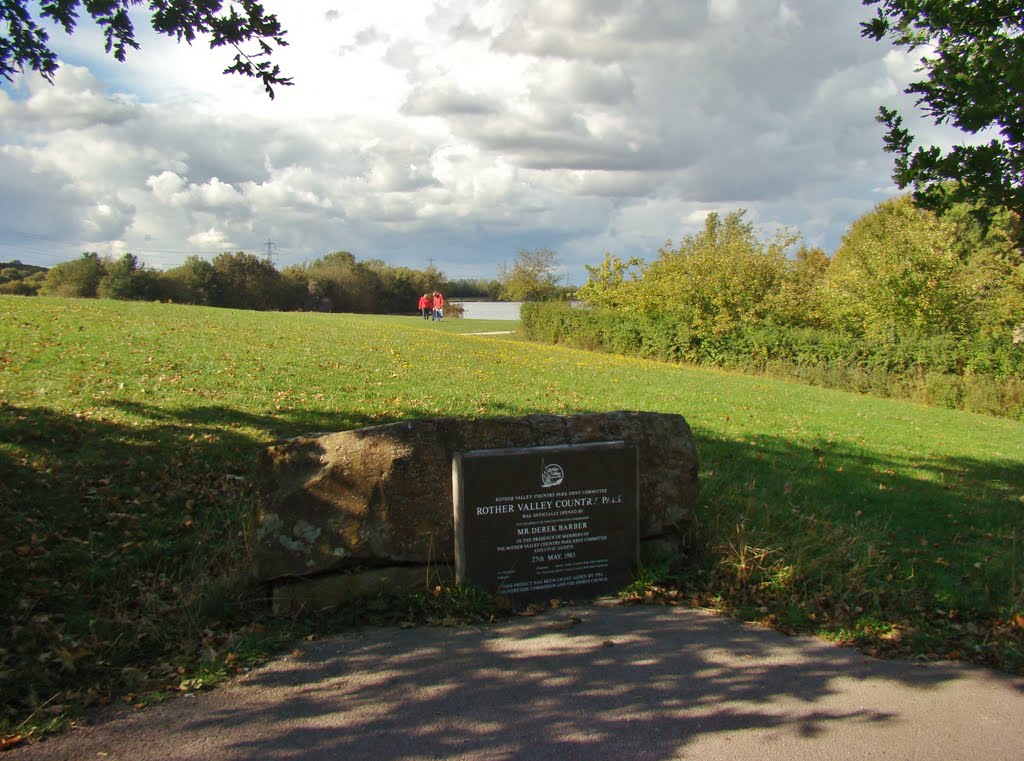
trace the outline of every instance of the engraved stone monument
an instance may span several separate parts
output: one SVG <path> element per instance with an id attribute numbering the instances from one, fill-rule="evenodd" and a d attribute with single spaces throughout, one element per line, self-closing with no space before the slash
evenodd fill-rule
<path id="1" fill-rule="evenodd" d="M 572 445 L 480 450 L 456 453 L 453 460 L 456 581 L 471 583 L 487 591 L 523 600 L 557 597 L 585 597 L 616 592 L 632 582 L 639 553 L 638 464 L 637 447 L 619 441 Z"/>

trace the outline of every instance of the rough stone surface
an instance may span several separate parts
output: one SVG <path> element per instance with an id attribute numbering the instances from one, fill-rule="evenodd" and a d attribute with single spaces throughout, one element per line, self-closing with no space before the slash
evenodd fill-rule
<path id="1" fill-rule="evenodd" d="M 454 453 L 480 449 L 558 445 L 623 440 L 638 447 L 640 467 L 640 538 L 685 534 L 698 496 L 698 461 L 692 433 L 682 415 L 621 411 L 564 416 L 546 415 L 476 419 L 422 419 L 329 434 L 303 436 L 274 444 L 261 452 L 259 470 L 263 478 L 264 504 L 257 521 L 256 576 L 263 581 L 311 576 L 349 569 L 407 564 L 443 566 L 453 563 L 454 542 L 451 464 Z"/>
<path id="2" fill-rule="evenodd" d="M 332 574 L 311 579 L 301 579 L 276 585 L 272 594 L 272 603 L 275 614 L 283 614 L 306 610 L 322 610 L 361 598 L 371 597 L 381 593 L 411 592 L 431 587 L 436 584 L 451 584 L 455 576 L 446 568 L 429 569 L 422 566 L 399 566 L 360 571 L 352 573 Z"/>

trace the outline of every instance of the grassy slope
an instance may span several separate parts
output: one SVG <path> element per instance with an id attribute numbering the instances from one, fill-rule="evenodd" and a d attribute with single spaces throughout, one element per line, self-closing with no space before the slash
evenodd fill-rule
<path id="1" fill-rule="evenodd" d="M 963 657 L 1021 671 L 1024 627 L 1024 423 L 916 406 L 787 383 L 459 333 L 509 329 L 511 323 L 427 322 L 414 318 L 255 313 L 153 304 L 2 297 L 0 301 L 0 594 L 0 721 L 15 729 L 32 707 L 51 700 L 39 717 L 158 684 L 202 684 L 204 669 L 221 668 L 247 648 L 261 653 L 272 633 L 260 619 L 260 602 L 245 584 L 247 519 L 255 499 L 250 473 L 258 446 L 274 438 L 424 416 L 466 416 L 632 409 L 682 413 L 698 436 L 703 486 L 698 532 L 705 551 L 684 566 L 657 569 L 675 585 L 667 594 L 773 621 L 781 628 L 824 632 L 874 650 Z"/>

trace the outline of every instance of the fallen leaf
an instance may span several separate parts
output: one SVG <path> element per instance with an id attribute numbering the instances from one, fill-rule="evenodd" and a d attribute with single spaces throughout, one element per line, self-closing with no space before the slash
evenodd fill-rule
<path id="1" fill-rule="evenodd" d="M 0 737 L 0 751 L 4 751 L 23 743 L 25 738 L 21 735 L 11 735 L 4 737 Z"/>

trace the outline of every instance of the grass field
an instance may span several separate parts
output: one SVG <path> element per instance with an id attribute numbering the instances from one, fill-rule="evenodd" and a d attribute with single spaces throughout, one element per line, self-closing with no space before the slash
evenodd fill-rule
<path id="1" fill-rule="evenodd" d="M 327 631 L 361 616 L 370 620 L 451 621 L 488 605 L 461 590 L 394 601 L 374 601 L 332 619 L 276 621 L 267 618 L 261 592 L 248 583 L 248 533 L 256 497 L 252 476 L 257 449 L 277 438 L 419 417 L 508 415 L 633 409 L 681 413 L 697 435 L 703 486 L 694 554 L 645 567 L 640 597 L 708 606 L 793 631 L 816 632 L 882 654 L 961 658 L 1024 674 L 1024 423 L 707 370 L 682 367 L 465 333 L 508 329 L 515 324 L 393 317 L 248 312 L 130 302 L 0 297 L 0 732 L 0 736 L 44 732 L 97 703 L 148 700 L 210 684 L 270 653 L 289 638 Z"/>

